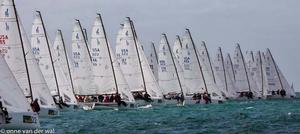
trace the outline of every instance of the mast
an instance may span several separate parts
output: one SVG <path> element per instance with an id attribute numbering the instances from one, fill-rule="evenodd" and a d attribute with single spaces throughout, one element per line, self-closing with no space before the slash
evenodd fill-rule
<path id="1" fill-rule="evenodd" d="M 166 41 L 169 51 L 171 58 L 173 63 L 177 78 L 181 91 L 182 96 L 183 94 L 183 90 L 181 82 L 179 76 L 177 68 L 174 60 L 173 55 L 171 51 L 171 48 L 168 41 L 167 37 L 165 33 L 161 34 L 163 35 Z"/>
<path id="2" fill-rule="evenodd" d="M 182 43 L 179 35 L 176 35 L 176 38 L 178 39 L 181 49 L 182 47 Z"/>
<path id="3" fill-rule="evenodd" d="M 270 54 L 272 61 L 275 67 L 276 72 L 280 82 L 281 87 L 282 91 L 283 89 L 284 91 L 282 81 L 280 76 L 279 71 L 274 59 L 272 54 L 268 48 L 267 50 Z"/>
<path id="4" fill-rule="evenodd" d="M 116 77 L 113 63 L 111 55 L 111 53 L 107 38 L 106 33 L 102 19 L 101 14 L 98 13 L 97 15 L 99 16 L 101 22 L 102 28 L 102 29 L 104 33 L 105 40 L 108 52 L 110 61 L 113 74 L 114 81 L 116 89 L 116 94 L 118 94 L 118 87 Z"/>
<path id="5" fill-rule="evenodd" d="M 230 65 L 233 75 L 234 81 L 236 81 L 236 79 L 233 66 L 233 62 L 232 62 L 230 54 L 228 53 L 227 55 L 229 59 L 230 63 Z"/>
<path id="6" fill-rule="evenodd" d="M 206 53 L 207 53 L 208 59 L 212 73 L 213 77 L 214 83 L 216 83 L 215 75 L 213 69 L 210 57 L 207 49 L 206 44 L 203 40 L 202 42 L 204 45 Z"/>
<path id="7" fill-rule="evenodd" d="M 70 69 L 69 63 L 69 59 L 68 59 L 66 50 L 63 36 L 61 31 L 59 28 L 58 32 L 59 31 L 62 41 L 63 49 L 64 51 L 67 64 L 67 67 L 69 74 L 71 84 L 73 93 L 75 95 L 74 87 L 73 82 L 72 75 Z"/>
<path id="8" fill-rule="evenodd" d="M 29 73 L 28 66 L 26 58 L 25 49 L 23 43 L 22 35 L 21 33 L 21 29 L 19 23 L 17 12 L 14 0 L 12 0 L 13 5 L 15 12 L 16 19 L 18 31 L 19 32 L 19 36 L 22 49 L 24 60 L 26 70 L 27 76 L 29 87 L 30 92 L 30 96 L 29 96 L 31 100 L 32 103 L 33 101 L 33 97 L 31 83 L 30 77 Z M 28 97 L 27 95 L 26 97 Z"/>
<path id="9" fill-rule="evenodd" d="M 84 28 L 83 27 L 84 37 L 87 42 L 88 42 L 87 30 Z"/>
<path id="10" fill-rule="evenodd" d="M 52 54 L 50 48 L 49 41 L 46 33 L 47 33 L 45 28 L 42 16 L 40 11 L 36 11 L 41 19 L 42 25 L 44 32 L 45 37 L 47 44 L 49 54 L 51 62 L 52 69 L 54 74 L 53 73 L 54 77 L 56 86 L 58 94 L 58 96 L 60 96 L 60 92 L 58 84 L 56 72 L 55 68 L 53 64 L 54 63 L 53 61 Z"/>
<path id="11" fill-rule="evenodd" d="M 80 20 L 76 19 L 75 19 L 78 23 L 80 27 L 81 32 L 84 38 L 84 42 L 86 46 L 89 57 L 91 62 L 92 62 L 92 59 L 89 47 L 87 43 L 87 39 L 86 41 L 85 36 L 81 25 Z"/>
<path id="12" fill-rule="evenodd" d="M 225 80 L 224 78 L 225 82 L 225 88 L 228 93 L 228 91 L 227 79 L 226 72 L 224 62 L 223 54 L 222 51 L 221 47 L 219 47 L 221 59 L 223 70 L 224 76 Z"/>
<path id="13" fill-rule="evenodd" d="M 250 93 L 251 91 L 250 83 L 249 79 L 247 69 L 245 64 L 244 57 L 241 50 L 240 45 L 237 43 L 238 48 L 241 54 L 243 64 L 245 73 L 246 73 L 247 82 L 249 90 Z"/>
<path id="14" fill-rule="evenodd" d="M 147 88 L 145 82 L 143 70 L 141 63 L 141 61 L 138 48 L 137 43 L 137 35 L 136 35 L 133 23 L 130 19 L 130 17 L 127 17 L 128 21 L 129 20 L 131 28 L 132 34 L 133 32 L 133 37 L 136 50 L 138 58 L 140 70 L 141 71 L 143 83 L 145 92 L 147 93 Z"/>
<path id="15" fill-rule="evenodd" d="M 189 36 L 191 39 L 193 47 L 196 57 L 197 61 L 201 74 L 204 84 L 206 92 L 208 93 L 208 91 L 205 79 L 203 73 L 202 67 L 199 59 L 195 45 L 190 32 L 189 29 L 186 29 L 189 35 Z"/>
<path id="16" fill-rule="evenodd" d="M 158 61 L 156 49 L 154 43 L 155 42 L 151 42 L 153 49 L 154 49 L 155 59 L 158 65 Z"/>
<path id="17" fill-rule="evenodd" d="M 261 77 L 262 81 L 260 82 L 262 82 L 261 86 L 262 90 L 262 96 L 263 98 L 264 88 L 264 82 L 263 77 L 264 79 L 263 74 L 263 64 L 262 66 L 263 62 L 262 64 L 262 59 L 260 51 L 258 51 L 260 63 L 260 68 L 261 72 L 260 70 L 261 74 Z"/>

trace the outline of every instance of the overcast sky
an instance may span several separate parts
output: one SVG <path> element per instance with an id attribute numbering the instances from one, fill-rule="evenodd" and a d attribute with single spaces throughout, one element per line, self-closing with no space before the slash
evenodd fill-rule
<path id="1" fill-rule="evenodd" d="M 109 38 L 111 44 L 115 44 L 115 40 L 119 25 L 124 19 L 124 17 L 129 16 L 133 19 L 138 33 L 139 38 L 145 47 L 149 46 L 149 41 L 159 42 L 160 36 L 162 32 L 166 32 L 173 45 L 175 35 L 181 35 L 185 28 L 190 28 L 196 44 L 202 41 L 206 41 L 211 55 L 215 54 L 217 47 L 221 46 L 225 52 L 233 53 L 235 43 L 239 42 L 243 50 L 265 50 L 265 48 L 270 48 L 277 63 L 289 81 L 294 83 L 296 89 L 300 89 L 300 59 L 298 55 L 300 47 L 300 0 L 176 0 L 79 0 L 15 0 L 19 14 L 26 29 L 29 33 L 35 10 L 41 10 L 48 33 L 53 41 L 55 33 L 57 29 L 62 29 L 67 43 L 70 43 L 73 24 L 75 18 L 82 21 L 83 27 L 87 28 L 89 33 L 97 12 L 101 13 L 104 21 Z"/>

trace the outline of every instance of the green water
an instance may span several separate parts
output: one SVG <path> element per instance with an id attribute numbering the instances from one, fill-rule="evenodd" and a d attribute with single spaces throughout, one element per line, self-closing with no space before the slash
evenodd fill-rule
<path id="1" fill-rule="evenodd" d="M 300 133 L 300 99 L 293 100 L 268 100 L 246 101 L 230 101 L 223 104 L 198 105 L 194 105 L 182 107 L 170 106 L 153 107 L 148 109 L 141 109 L 117 111 L 115 110 L 93 111 L 86 111 L 80 110 L 76 112 L 62 112 L 60 117 L 45 119 L 41 119 L 41 124 L 43 129 L 54 129 L 56 133 L 78 133 L 82 134 L 91 133 L 111 133 L 130 134 L 135 133 L 139 134 L 148 133 L 185 133 L 189 134 L 198 133 L 203 133 L 207 134 L 212 133 L 232 134 L 255 133 L 269 134 L 280 133 Z"/>

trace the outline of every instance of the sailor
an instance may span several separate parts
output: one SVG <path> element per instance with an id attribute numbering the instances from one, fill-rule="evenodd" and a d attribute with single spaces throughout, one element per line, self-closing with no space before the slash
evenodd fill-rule
<path id="1" fill-rule="evenodd" d="M 277 90 L 277 95 L 281 94 L 280 93 L 280 89 Z"/>
<path id="2" fill-rule="evenodd" d="M 204 91 L 203 98 L 205 102 L 205 104 L 208 104 L 209 100 L 209 97 L 206 91 L 205 93 Z"/>
<path id="3" fill-rule="evenodd" d="M 5 120 L 7 124 L 11 122 L 9 121 L 13 118 L 9 117 L 7 109 L 4 107 L 3 108 L 2 101 L 0 101 L 0 108 L 3 114 L 4 114 Z"/>
<path id="4" fill-rule="evenodd" d="M 115 98 L 114 95 L 111 95 L 110 99 L 109 100 L 110 102 L 114 102 Z"/>
<path id="5" fill-rule="evenodd" d="M 272 95 L 276 95 L 275 91 L 272 91 Z"/>
<path id="6" fill-rule="evenodd" d="M 177 101 L 178 104 L 180 100 L 180 94 L 176 94 L 175 98 Z"/>
<path id="7" fill-rule="evenodd" d="M 37 98 L 29 105 L 31 105 L 33 112 L 37 112 L 37 114 L 40 110 L 40 107 L 38 103 L 38 99 Z"/>
<path id="8" fill-rule="evenodd" d="M 183 93 L 181 93 L 180 96 L 180 102 L 183 103 L 185 99 Z"/>
<path id="9" fill-rule="evenodd" d="M 194 93 L 192 98 L 193 100 L 197 100 L 197 96 L 196 93 Z"/>
<path id="10" fill-rule="evenodd" d="M 116 94 L 115 98 L 115 102 L 119 104 L 117 105 L 120 106 L 122 105 L 126 107 L 127 106 L 126 102 L 122 101 L 121 98 L 120 94 Z"/>
<path id="11" fill-rule="evenodd" d="M 103 102 L 107 103 L 108 101 L 109 103 L 109 96 L 107 94 L 104 98 Z"/>
<path id="12" fill-rule="evenodd" d="M 62 97 L 59 97 L 59 104 L 62 104 L 60 105 L 67 107 L 71 107 L 63 101 Z"/>
<path id="13" fill-rule="evenodd" d="M 60 103 L 58 102 L 57 101 L 54 95 L 53 97 L 52 97 L 56 105 L 58 105 L 61 110 L 62 108 L 62 107 Z"/>
<path id="14" fill-rule="evenodd" d="M 98 97 L 98 101 L 101 102 L 103 102 L 104 96 L 103 95 L 99 95 Z"/>
<path id="15" fill-rule="evenodd" d="M 250 90 L 250 93 L 249 91 L 247 95 L 248 99 L 253 99 L 253 94 Z"/>
<path id="16" fill-rule="evenodd" d="M 286 92 L 283 88 L 281 91 L 280 89 L 280 94 L 282 97 L 286 96 Z"/>
<path id="17" fill-rule="evenodd" d="M 146 92 L 144 95 L 144 100 L 147 102 L 151 102 L 152 100 L 150 95 Z"/>

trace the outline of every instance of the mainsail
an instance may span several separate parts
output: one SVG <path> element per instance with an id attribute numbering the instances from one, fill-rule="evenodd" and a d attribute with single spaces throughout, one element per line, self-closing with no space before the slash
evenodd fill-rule
<path id="1" fill-rule="evenodd" d="M 32 51 L 35 57 L 44 77 L 49 88 L 53 95 L 60 95 L 59 92 L 59 88 L 57 82 L 56 74 L 56 70 L 54 68 L 54 64 L 53 66 L 52 61 L 53 63 L 50 51 L 50 43 L 47 36 L 46 30 L 43 23 L 41 14 L 38 10 L 35 15 L 35 18 L 33 22 L 31 34 L 31 45 Z M 54 92 L 55 94 L 52 93 Z"/>
<path id="2" fill-rule="evenodd" d="M 119 64 L 114 55 L 109 44 L 100 14 L 98 14 L 95 21 L 92 29 L 91 40 L 91 47 L 92 65 L 93 63 L 92 69 L 93 73 L 92 77 L 95 82 L 96 86 L 96 93 L 99 94 L 114 94 L 118 93 L 121 95 L 122 99 L 130 101 L 134 101 L 134 99 L 131 93 L 128 85 L 121 71 Z"/>
<path id="3" fill-rule="evenodd" d="M 248 73 L 245 61 L 239 44 L 237 44 L 236 48 L 235 48 L 233 60 L 234 70 L 235 77 L 236 83 L 237 88 L 239 93 L 242 92 L 250 92 L 251 90 L 249 79 Z"/>
<path id="4" fill-rule="evenodd" d="M 182 50 L 181 48 L 182 56 L 182 66 L 184 71 L 184 75 L 185 83 L 189 90 L 187 90 L 187 94 L 202 93 L 203 93 L 206 91 L 206 87 L 204 81 L 202 70 L 200 67 L 200 63 L 198 63 L 198 59 L 197 54 L 194 48 L 191 37 L 190 38 L 189 32 L 190 31 L 186 30 L 184 35 L 182 38 Z"/>
<path id="5" fill-rule="evenodd" d="M 73 70 L 72 74 L 74 85 L 75 94 L 80 95 L 92 95 L 96 94 L 96 92 L 91 77 L 91 68 L 92 66 L 91 59 L 88 46 L 87 45 L 81 26 L 79 20 L 76 20 L 75 23 L 72 34 L 72 46 L 73 66 Z"/>
<path id="6" fill-rule="evenodd" d="M 5 36 L 5 42 L 0 46 L 1 52 L 4 56 L 7 63 L 18 82 L 24 92 L 26 96 L 30 96 L 34 99 L 39 99 L 39 104 L 43 107 L 51 108 L 55 108 L 55 105 L 50 93 L 49 89 L 38 66 L 35 58 L 32 53 L 30 45 L 24 30 L 19 19 L 15 10 L 13 4 L 11 0 L 4 0 L 1 6 L 1 11 L 4 11 L 6 13 L 0 15 L 0 31 L 1 35 Z"/>
<path id="7" fill-rule="evenodd" d="M 217 85 L 216 83 L 216 79 L 211 61 L 206 45 L 204 41 L 202 41 L 202 43 L 198 49 L 200 64 L 202 68 L 202 72 L 205 80 L 205 83 L 207 87 L 208 93 L 212 93 L 212 96 L 214 97 L 220 96 L 222 95 L 221 90 Z"/>
<path id="8" fill-rule="evenodd" d="M 168 42 L 167 38 L 165 34 L 163 34 L 160 43 L 158 56 L 159 64 L 158 73 L 159 81 L 158 79 L 159 84 L 163 91 L 163 94 L 166 95 L 172 93 L 183 93 L 182 82 L 182 80 L 180 80 L 180 77 L 177 69 L 179 64 L 178 63 L 177 59 L 173 56 L 173 54 L 170 49 L 171 49 Z"/>
<path id="9" fill-rule="evenodd" d="M 53 64 L 56 71 L 57 82 L 60 90 L 60 95 L 63 99 L 63 101 L 69 104 L 77 104 L 77 101 L 74 94 L 73 85 L 72 80 L 70 76 L 69 67 L 65 51 L 64 42 L 62 34 L 60 30 L 58 30 L 56 34 L 56 37 L 54 43 L 53 49 L 51 49 L 53 58 Z"/>
<path id="10" fill-rule="evenodd" d="M 162 98 L 162 93 L 154 76 L 151 70 L 148 62 L 143 50 L 142 49 L 140 44 L 137 40 L 136 35 L 135 35 L 131 20 L 127 18 L 124 23 L 124 25 L 122 28 L 122 34 L 117 39 L 116 53 L 118 57 L 120 64 L 120 66 L 127 81 L 132 92 L 133 91 L 142 91 L 146 92 L 153 98 Z"/>
<path id="11" fill-rule="evenodd" d="M 233 77 L 231 77 L 232 73 L 233 73 L 232 70 L 230 63 L 230 60 L 228 61 L 229 67 L 225 67 L 227 66 L 223 56 L 222 50 L 219 46 L 217 53 L 217 54 L 214 60 L 214 71 L 216 78 L 216 82 L 219 88 L 224 93 L 226 97 L 233 98 L 236 96 L 236 92 L 235 83 L 233 79 Z M 230 74 L 231 72 L 231 76 Z"/>
<path id="12" fill-rule="evenodd" d="M 158 58 L 156 48 L 154 43 L 152 42 L 151 41 L 150 52 L 147 57 L 147 59 L 149 63 L 151 69 L 157 81 L 158 79 Z"/>

